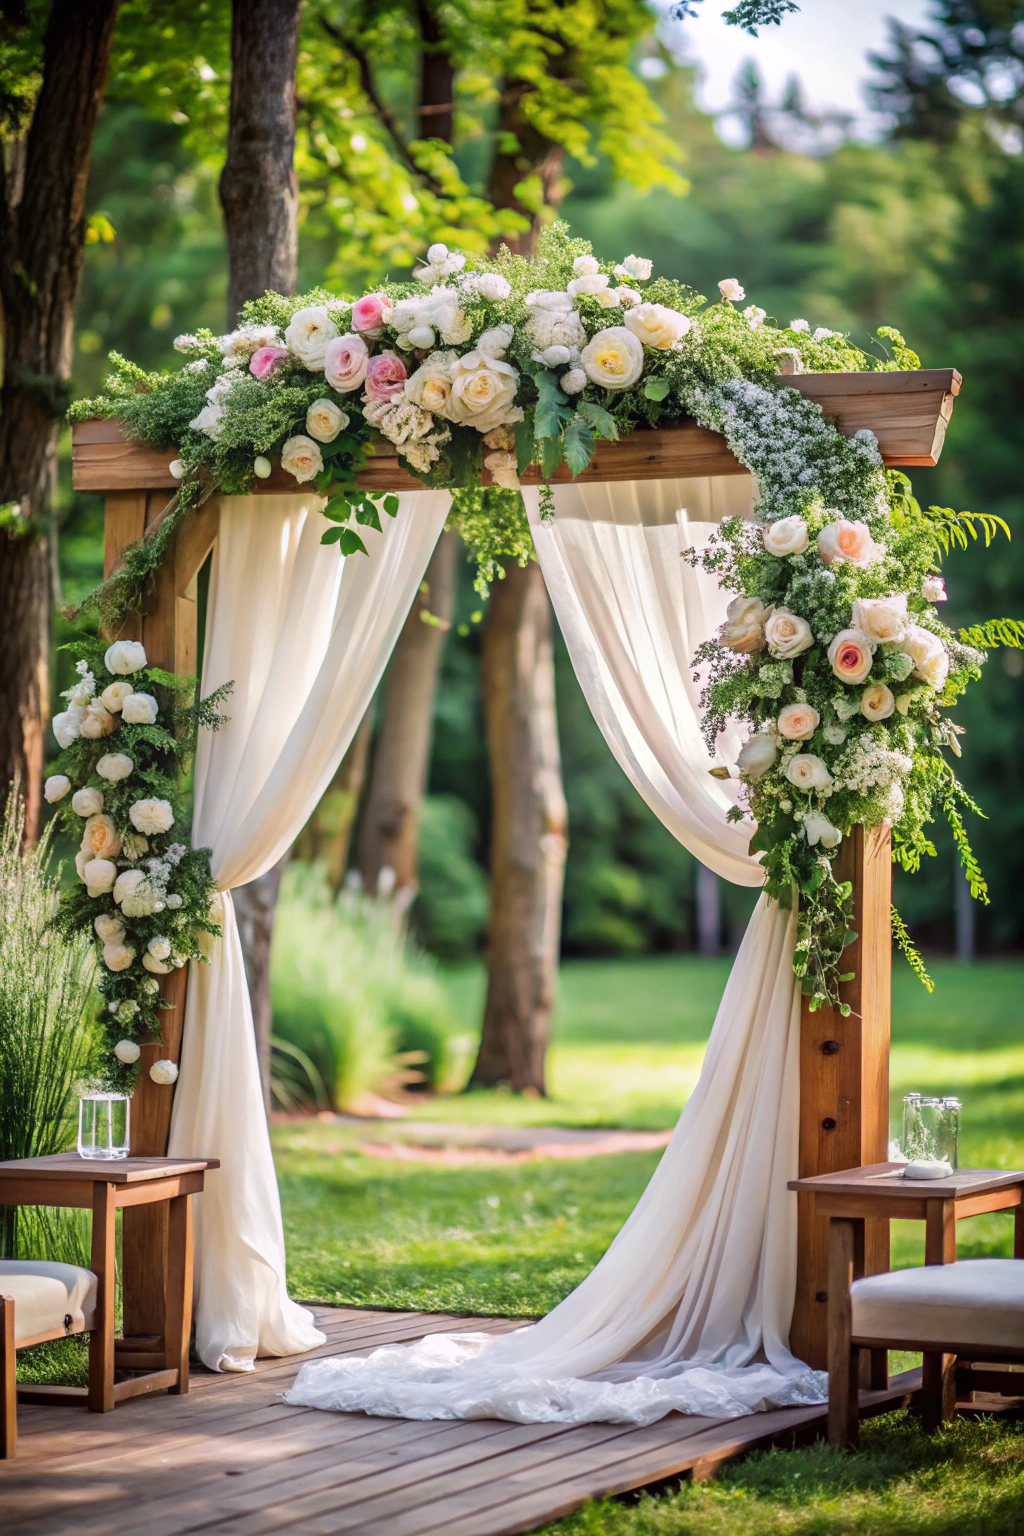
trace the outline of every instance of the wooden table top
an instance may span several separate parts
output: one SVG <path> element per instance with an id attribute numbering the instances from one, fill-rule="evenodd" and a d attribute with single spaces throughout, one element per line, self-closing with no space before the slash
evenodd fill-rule
<path id="1" fill-rule="evenodd" d="M 854 1169 L 790 1181 L 787 1188 L 803 1193 L 866 1195 L 897 1201 L 906 1199 L 935 1198 L 954 1199 L 1024 1185 L 1024 1171 L 980 1169 L 959 1169 L 947 1178 L 931 1180 L 902 1179 L 899 1171 L 906 1165 L 898 1163 L 879 1163 Z"/>
<path id="2" fill-rule="evenodd" d="M 86 1159 L 74 1151 L 50 1156 L 0 1162 L 0 1184 L 5 1178 L 24 1177 L 65 1181 L 69 1180 L 125 1184 L 132 1184 L 162 1179 L 220 1167 L 220 1159 L 210 1158 L 130 1157 L 119 1159 Z"/>

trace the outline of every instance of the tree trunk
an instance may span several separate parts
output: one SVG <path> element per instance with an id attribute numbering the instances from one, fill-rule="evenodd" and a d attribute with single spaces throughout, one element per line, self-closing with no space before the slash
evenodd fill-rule
<path id="1" fill-rule="evenodd" d="M 502 242 L 519 254 L 532 255 L 544 220 L 543 209 L 556 209 L 563 196 L 562 172 L 564 148 L 548 139 L 522 116 L 522 99 L 532 87 L 521 82 L 508 84 L 503 94 L 499 111 L 498 143 L 515 144 L 515 148 L 497 151 L 491 168 L 488 195 L 494 207 L 511 209 L 530 219 L 529 228 L 519 234 L 509 236 Z M 539 179 L 540 201 L 530 196 L 527 202 L 521 201 L 522 185 L 534 176 Z"/>
<path id="2" fill-rule="evenodd" d="M 492 790 L 491 899 L 487 953 L 488 985 L 481 1045 L 469 1086 L 507 1086 L 516 1091 L 545 1092 L 545 1058 L 555 994 L 561 917 L 561 897 L 567 841 L 567 816 L 561 778 L 554 693 L 553 621 L 540 567 L 532 561 L 524 570 L 513 565 L 492 590 L 483 630 L 481 668 Z"/>
<path id="3" fill-rule="evenodd" d="M 229 255 L 228 318 L 232 326 L 243 304 L 270 289 L 287 294 L 294 294 L 297 280 L 297 248 L 298 191 L 294 163 L 296 124 L 295 76 L 300 0 L 232 0 L 232 71 L 227 155 L 219 184 Z"/>
<path id="4" fill-rule="evenodd" d="M 369 789 L 361 820 L 358 861 L 366 891 L 377 892 L 383 870 L 391 869 L 395 876 L 385 881 L 407 904 L 416 890 L 419 806 L 426 787 L 429 766 L 434 702 L 442 652 L 454 609 L 455 562 L 458 542 L 456 534 L 446 531 L 440 538 L 427 569 L 425 581 L 415 599 L 390 661 Z"/>
<path id="5" fill-rule="evenodd" d="M 450 145 L 453 139 L 453 104 L 455 69 L 453 61 L 447 52 L 437 11 L 430 0 L 419 0 L 418 11 L 421 41 L 418 120 L 419 137 L 441 139 Z"/>
<path id="6" fill-rule="evenodd" d="M 58 425 L 69 399 L 72 328 L 85 242 L 87 182 L 93 137 L 106 79 L 112 35 L 119 0 L 53 0 L 44 37 L 41 83 L 27 137 L 0 152 L 0 300 L 3 312 L 3 383 L 0 389 L 0 508 L 9 508 L 0 531 L 0 617 L 4 663 L 0 699 L 0 794 L 12 778 L 19 777 L 28 801 L 26 836 L 34 837 L 38 829 L 48 694 L 49 570 L 47 526 L 54 475 Z"/>

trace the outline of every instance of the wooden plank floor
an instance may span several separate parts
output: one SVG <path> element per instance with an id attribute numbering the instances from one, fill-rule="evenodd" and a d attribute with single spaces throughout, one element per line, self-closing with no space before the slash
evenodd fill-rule
<path id="1" fill-rule="evenodd" d="M 91 1415 L 73 1408 L 20 1407 L 21 1438 L 17 1460 L 0 1463 L 0 1527 L 7 1536 L 139 1536 L 187 1536 L 269 1536 L 282 1531 L 294 1536 L 507 1536 L 533 1530 L 593 1497 L 633 1489 L 680 1474 L 707 1477 L 724 1461 L 757 1445 L 808 1437 L 824 1424 L 820 1409 L 778 1411 L 727 1421 L 672 1415 L 647 1428 L 605 1424 L 570 1427 L 482 1421 L 421 1423 L 290 1407 L 280 1399 L 304 1358 L 357 1352 L 442 1331 L 504 1332 L 521 1324 L 502 1320 L 317 1308 L 317 1319 L 328 1341 L 312 1355 L 260 1362 L 257 1372 L 245 1375 L 197 1374 L 187 1398 L 157 1396 L 130 1401 L 108 1415 Z M 919 1383 L 919 1371 L 895 1379 L 889 1394 L 865 1394 L 865 1406 L 876 1412 L 898 1402 Z"/>

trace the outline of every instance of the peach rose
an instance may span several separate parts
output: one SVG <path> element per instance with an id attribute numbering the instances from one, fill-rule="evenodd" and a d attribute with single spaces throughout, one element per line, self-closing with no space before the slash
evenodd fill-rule
<path id="1" fill-rule="evenodd" d="M 884 684 L 876 684 L 868 687 L 862 695 L 860 709 L 863 716 L 870 721 L 875 722 L 889 718 L 893 713 L 896 706 L 895 698 L 891 690 Z"/>
<path id="2" fill-rule="evenodd" d="M 873 662 L 873 648 L 867 636 L 861 630 L 850 628 L 840 632 L 831 643 L 828 652 L 828 658 L 834 673 L 844 683 L 855 685 L 863 682 L 870 673 Z"/>
<path id="3" fill-rule="evenodd" d="M 872 538 L 867 524 L 862 521 L 852 521 L 841 518 L 829 524 L 818 533 L 817 546 L 820 557 L 826 565 L 831 565 L 836 559 L 844 559 L 861 566 L 866 566 L 878 561 L 883 552 Z"/>
<path id="4" fill-rule="evenodd" d="M 94 700 L 88 705 L 80 727 L 81 737 L 91 740 L 97 740 L 112 733 L 119 723 L 114 715 L 98 700 Z"/>
<path id="5" fill-rule="evenodd" d="M 328 341 L 325 354 L 325 378 L 339 393 L 351 392 L 361 387 L 366 377 L 370 351 L 362 337 L 352 332 Z"/>
<path id="6" fill-rule="evenodd" d="M 819 712 L 810 704 L 798 702 L 785 706 L 778 716 L 777 727 L 780 734 L 784 739 L 795 741 L 810 739 L 820 722 Z"/>
<path id="7" fill-rule="evenodd" d="M 764 626 L 772 611 L 758 599 L 742 595 L 733 598 L 728 605 L 726 621 L 719 629 L 719 641 L 728 649 L 741 654 L 752 654 L 763 649 L 765 641 Z"/>
<path id="8" fill-rule="evenodd" d="M 96 814 L 89 817 L 85 824 L 83 832 L 82 850 L 91 858 L 115 860 L 121 851 L 121 840 L 116 830 L 114 822 L 109 815 Z"/>
<path id="9" fill-rule="evenodd" d="M 790 659 L 808 649 L 813 643 L 813 634 L 809 622 L 785 608 L 779 608 L 770 616 L 765 626 L 765 639 L 772 654 L 781 659 Z"/>
<path id="10" fill-rule="evenodd" d="M 365 397 L 369 399 L 384 400 L 391 400 L 402 396 L 405 381 L 408 375 L 405 363 L 395 352 L 385 351 L 371 357 L 368 363 L 365 384 Z"/>

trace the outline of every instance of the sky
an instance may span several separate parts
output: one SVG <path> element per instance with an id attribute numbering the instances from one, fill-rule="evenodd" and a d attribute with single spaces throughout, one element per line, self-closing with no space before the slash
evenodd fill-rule
<path id="1" fill-rule="evenodd" d="M 671 25 L 665 35 L 673 51 L 699 63 L 704 78 L 698 98 L 705 111 L 719 111 L 729 103 L 736 74 L 745 59 L 754 58 L 774 100 L 780 95 L 789 76 L 795 73 L 802 79 L 806 101 L 815 108 L 837 108 L 857 114 L 862 130 L 869 133 L 871 124 L 862 89 L 870 73 L 866 53 L 884 45 L 888 33 L 886 18 L 891 16 L 914 26 L 926 21 L 931 8 L 928 0 L 801 0 L 799 13 L 785 17 L 780 25 L 761 29 L 756 39 L 722 21 L 721 12 L 728 7 L 726 0 L 703 0 L 697 19 Z"/>

